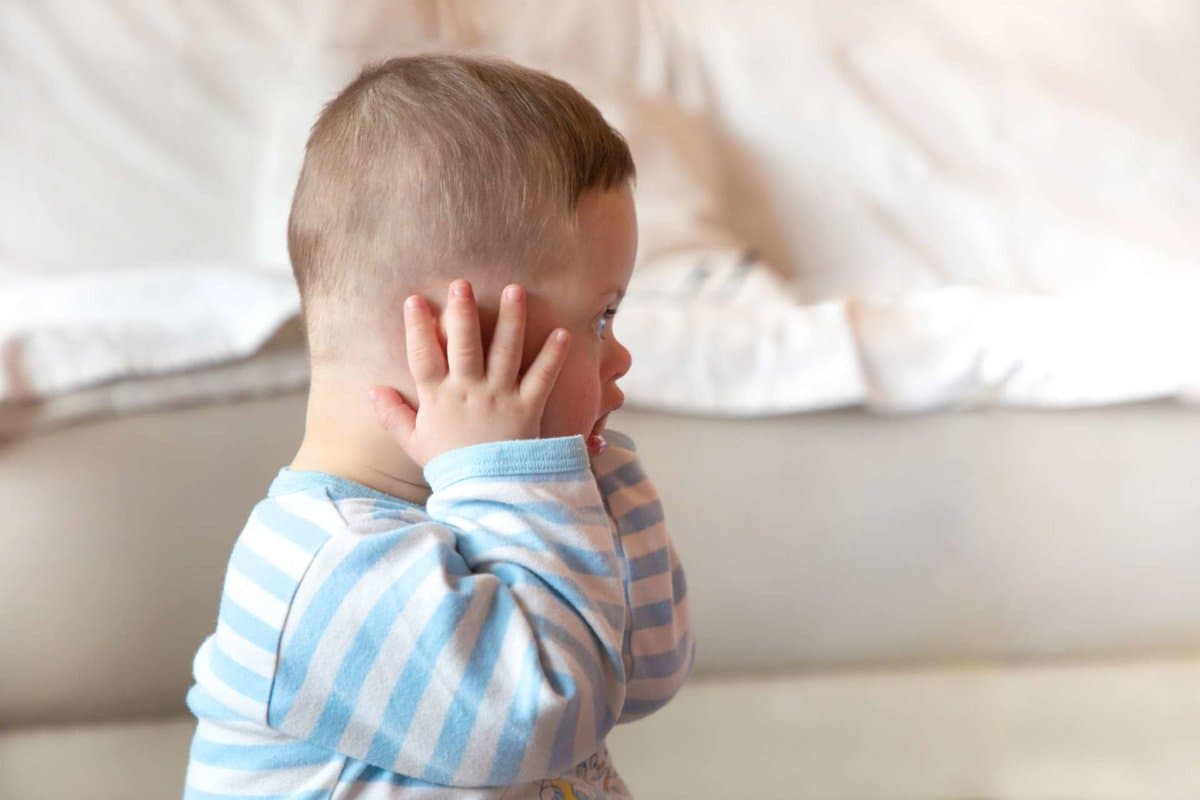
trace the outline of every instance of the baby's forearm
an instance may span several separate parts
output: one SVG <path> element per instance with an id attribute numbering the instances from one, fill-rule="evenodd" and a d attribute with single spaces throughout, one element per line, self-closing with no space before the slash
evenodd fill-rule
<path id="1" fill-rule="evenodd" d="M 618 722 L 628 722 L 646 716 L 667 704 L 687 679 L 693 664 L 695 645 L 689 611 L 685 572 L 667 531 L 663 507 L 655 487 L 642 468 L 632 440 L 617 431 L 608 432 L 609 447 L 605 453 L 592 459 L 593 470 L 616 528 L 618 550 L 626 569 L 630 618 L 625 640 L 626 696 Z"/>

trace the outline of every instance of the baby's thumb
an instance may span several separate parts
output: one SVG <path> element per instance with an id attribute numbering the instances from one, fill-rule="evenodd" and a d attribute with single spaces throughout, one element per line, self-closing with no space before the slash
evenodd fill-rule
<path id="1" fill-rule="evenodd" d="M 380 424 L 402 448 L 406 448 L 415 426 L 416 413 L 396 390 L 387 386 L 374 386 L 367 393 L 372 401 Z"/>

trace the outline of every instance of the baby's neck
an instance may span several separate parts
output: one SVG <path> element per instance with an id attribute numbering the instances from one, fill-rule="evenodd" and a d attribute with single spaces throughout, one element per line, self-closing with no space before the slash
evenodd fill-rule
<path id="1" fill-rule="evenodd" d="M 342 375 L 332 377 L 314 372 L 309 394 L 304 438 L 289 468 L 325 472 L 423 506 L 432 492 L 423 476 L 423 471 L 380 426 L 367 394 L 371 381 Z"/>

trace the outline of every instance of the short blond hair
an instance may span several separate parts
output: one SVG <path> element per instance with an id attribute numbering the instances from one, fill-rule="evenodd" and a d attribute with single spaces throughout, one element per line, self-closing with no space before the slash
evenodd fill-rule
<path id="1" fill-rule="evenodd" d="M 401 291 L 437 276 L 490 270 L 500 281 L 527 278 L 553 268 L 571 229 L 580 195 L 591 188 L 611 189 L 636 176 L 628 145 L 590 102 L 563 80 L 502 60 L 449 55 L 427 55 L 392 59 L 366 68 L 323 109 L 311 131 L 289 218 L 288 251 L 303 303 L 310 349 L 314 360 L 337 356 L 356 305 L 387 292 Z"/>

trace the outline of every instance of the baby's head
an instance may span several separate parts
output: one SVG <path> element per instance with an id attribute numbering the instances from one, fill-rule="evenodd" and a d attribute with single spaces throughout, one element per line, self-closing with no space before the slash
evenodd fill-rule
<path id="1" fill-rule="evenodd" d="M 543 419 L 543 435 L 585 434 L 603 426 L 603 417 L 623 399 L 614 381 L 629 369 L 630 355 L 612 336 L 611 318 L 629 280 L 636 252 L 637 232 L 631 187 L 635 169 L 627 144 L 592 104 L 569 85 L 550 76 L 503 61 L 452 56 L 398 58 L 367 69 L 326 106 L 312 129 L 289 220 L 288 247 L 302 299 L 314 377 L 356 375 L 356 380 L 392 383 L 415 402 L 404 358 L 402 300 L 411 293 L 423 294 L 436 310 L 443 308 L 447 284 L 459 276 L 472 282 L 480 309 L 485 349 L 503 286 L 516 281 L 527 289 L 528 302 L 526 364 L 556 326 L 572 332 L 571 349 Z"/>

